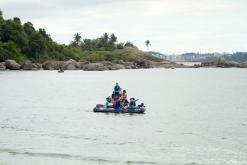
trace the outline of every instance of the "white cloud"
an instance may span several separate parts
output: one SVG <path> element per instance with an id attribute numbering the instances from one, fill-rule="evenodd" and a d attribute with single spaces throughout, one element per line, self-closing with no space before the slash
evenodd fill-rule
<path id="1" fill-rule="evenodd" d="M 30 21 L 34 23 L 35 27 L 43 27 L 50 33 L 55 40 L 61 43 L 69 43 L 72 38 L 74 33 L 79 32 L 83 37 L 92 38 L 96 37 L 105 32 L 112 32 L 116 33 L 120 40 L 124 41 L 128 40 L 132 41 L 141 48 L 145 50 L 144 40 L 149 39 L 152 43 L 151 49 L 167 53 L 179 53 L 187 51 L 213 52 L 238 51 L 247 51 L 247 31 L 246 33 L 247 23 L 245 20 L 247 16 L 247 12 L 245 8 L 247 1 L 243 0 L 149 0 L 127 0 L 123 1 L 119 0 L 56 0 L 52 1 L 46 0 L 1 0 L 0 4 L 5 16 L 9 18 L 14 16 L 18 16 L 25 21 Z"/>

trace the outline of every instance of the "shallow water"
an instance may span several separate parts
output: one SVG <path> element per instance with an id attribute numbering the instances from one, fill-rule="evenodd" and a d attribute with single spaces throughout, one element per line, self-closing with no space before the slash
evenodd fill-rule
<path id="1" fill-rule="evenodd" d="M 60 75 L 55 71 L 12 71 L 0 72 L 0 165 L 39 165 L 68 164 L 72 165 L 83 164 L 164 164 L 181 165 L 188 164 L 195 165 L 200 164 L 217 165 L 247 164 L 247 70 L 243 69 L 213 69 L 163 69 L 129 70 L 96 72 L 68 71 Z M 147 110 L 145 114 L 108 114 L 91 112 L 95 103 L 102 103 L 107 96 L 111 94 L 113 86 L 117 80 L 123 88 L 127 90 L 128 96 L 138 98 L 146 104 Z"/>

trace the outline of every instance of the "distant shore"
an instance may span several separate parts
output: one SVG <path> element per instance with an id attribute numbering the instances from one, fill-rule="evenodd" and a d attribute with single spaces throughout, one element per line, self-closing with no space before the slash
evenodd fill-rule
<path id="1" fill-rule="evenodd" d="M 192 66 L 177 63 L 168 61 L 162 61 L 158 62 L 149 60 L 142 59 L 144 60 L 128 61 L 119 60 L 107 61 L 103 61 L 91 63 L 87 61 L 78 61 L 80 62 L 70 59 L 72 60 L 62 61 L 47 61 L 41 64 L 39 63 L 33 63 L 29 61 L 24 62 L 26 63 L 20 64 L 13 60 L 6 60 L 5 62 L 1 62 L 0 65 L 0 69 L 1 71 L 6 70 L 73 70 L 96 71 L 113 70 L 128 69 L 132 69 L 155 68 L 166 68 L 168 69 L 181 68 L 228 68 L 232 67 L 237 68 L 247 68 L 247 62 L 243 62 L 225 61 L 220 63 L 210 62 L 205 62 L 200 64 L 196 64 Z"/>

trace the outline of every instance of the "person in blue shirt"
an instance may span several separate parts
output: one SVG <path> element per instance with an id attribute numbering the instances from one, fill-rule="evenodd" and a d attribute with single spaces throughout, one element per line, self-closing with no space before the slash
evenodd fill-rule
<path id="1" fill-rule="evenodd" d="M 119 96 L 121 92 L 121 88 L 117 82 L 116 85 L 114 87 L 113 98 L 115 98 L 115 96 Z"/>

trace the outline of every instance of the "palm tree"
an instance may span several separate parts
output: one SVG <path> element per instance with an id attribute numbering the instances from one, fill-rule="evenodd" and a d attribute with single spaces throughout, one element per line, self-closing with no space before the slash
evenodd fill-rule
<path id="1" fill-rule="evenodd" d="M 78 47 L 81 42 L 81 38 L 82 38 L 79 33 L 76 33 L 74 36 L 74 42 Z"/>
<path id="2" fill-rule="evenodd" d="M 147 46 L 147 50 L 151 44 L 150 40 L 146 40 L 145 43 L 145 45 Z"/>

